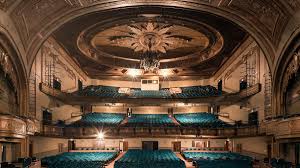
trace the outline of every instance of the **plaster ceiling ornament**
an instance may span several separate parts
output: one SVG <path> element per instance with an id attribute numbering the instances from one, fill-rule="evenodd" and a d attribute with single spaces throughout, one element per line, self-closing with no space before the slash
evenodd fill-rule
<path id="1" fill-rule="evenodd" d="M 112 44 L 118 46 L 124 46 L 128 47 L 132 49 L 136 52 L 148 52 L 146 51 L 157 52 L 166 53 L 168 50 L 192 45 L 188 43 L 194 38 L 183 35 L 173 34 L 175 33 L 170 31 L 173 27 L 173 25 L 163 24 L 149 22 L 147 23 L 137 24 L 128 26 L 129 31 L 127 32 L 127 36 L 118 35 L 111 37 Z"/>
<path id="2" fill-rule="evenodd" d="M 109 41 L 108 45 L 126 48 L 133 50 L 134 54 L 139 55 L 140 59 L 140 68 L 147 72 L 155 72 L 159 69 L 160 61 L 160 56 L 167 53 L 168 51 L 183 48 L 207 48 L 209 43 L 209 39 L 203 34 L 194 30 L 179 26 L 175 25 L 155 22 L 148 21 L 150 22 L 145 22 L 127 25 L 128 26 L 115 27 L 113 31 L 100 33 L 98 36 L 99 37 L 107 35 Z M 186 31 L 177 31 L 179 30 L 188 30 Z"/>

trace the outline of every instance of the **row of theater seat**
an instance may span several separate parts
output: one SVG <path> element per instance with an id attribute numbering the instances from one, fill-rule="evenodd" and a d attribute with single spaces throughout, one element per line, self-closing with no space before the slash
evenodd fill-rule
<path id="1" fill-rule="evenodd" d="M 175 114 L 174 117 L 182 126 L 189 126 L 207 128 L 211 128 L 230 127 L 230 125 L 226 123 L 219 119 L 214 114 L 208 113 L 204 113 L 182 114 Z M 70 127 L 87 126 L 118 126 L 125 118 L 125 114 L 115 113 L 91 113 L 83 115 L 81 119 L 69 125 Z M 128 118 L 128 122 L 124 125 L 131 127 L 133 126 L 140 127 L 146 126 L 145 127 L 151 126 L 155 127 L 156 126 L 175 126 L 174 121 L 166 114 L 134 114 Z"/>
<path id="2" fill-rule="evenodd" d="M 73 95 L 86 96 L 90 96 L 108 98 L 194 98 L 207 97 L 220 95 L 218 91 L 215 87 L 211 86 L 201 86 L 183 87 L 181 88 L 182 92 L 180 93 L 171 93 L 170 89 L 163 89 L 156 91 L 147 91 L 139 89 L 130 89 L 130 93 L 126 94 L 117 92 L 119 91 L 119 87 L 115 87 L 98 85 L 93 85 L 85 87 L 83 90 L 81 90 L 73 92 Z"/>
<path id="3" fill-rule="evenodd" d="M 96 125 L 103 126 L 101 125 L 110 126 L 114 126 L 118 125 L 125 119 L 125 115 L 124 114 L 110 113 L 87 113 L 89 114 L 82 115 L 82 117 L 80 120 L 73 123 L 69 126 L 89 126 Z"/>
<path id="4" fill-rule="evenodd" d="M 43 166 L 47 166 L 49 168 L 100 168 L 105 166 L 105 164 L 113 160 L 119 154 L 116 152 L 72 152 L 70 153 L 65 153 L 53 156 L 43 158 L 42 160 L 42 164 Z"/>
<path id="5" fill-rule="evenodd" d="M 94 86 L 95 85 L 91 85 L 86 87 L 82 90 L 80 90 L 72 93 L 74 94 L 82 96 L 92 96 L 96 97 L 113 98 L 118 98 L 126 96 L 125 94 L 117 92 L 119 88 L 115 87 L 105 86 L 100 85 Z"/>
<path id="6" fill-rule="evenodd" d="M 180 160 L 171 150 L 160 150 L 156 151 L 144 150 L 128 150 L 124 156 L 115 162 L 114 168 L 185 168 L 185 164 L 184 161 Z"/>
<path id="7" fill-rule="evenodd" d="M 168 115 L 164 114 L 133 114 L 128 120 L 128 121 L 126 124 L 126 126 L 175 126 L 175 124 L 173 121 Z"/>
<path id="8" fill-rule="evenodd" d="M 210 113 L 196 113 L 192 114 L 175 114 L 174 116 L 175 118 L 181 125 L 186 126 L 190 126 L 195 127 L 193 126 L 200 127 L 207 127 L 212 128 L 225 127 L 229 127 L 230 125 L 226 123 L 219 119 L 218 118 L 218 117 Z"/>
<path id="9" fill-rule="evenodd" d="M 223 152 L 183 152 L 182 154 L 184 158 L 188 160 L 193 161 L 197 168 L 213 168 L 211 167 L 218 168 L 245 168 L 252 168 L 252 158 L 250 157 L 241 155 L 237 153 Z"/>

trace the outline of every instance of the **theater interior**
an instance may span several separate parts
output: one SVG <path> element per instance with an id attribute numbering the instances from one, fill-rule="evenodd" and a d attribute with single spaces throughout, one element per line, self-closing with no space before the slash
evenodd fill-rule
<path id="1" fill-rule="evenodd" d="M 0 168 L 174 168 L 300 168 L 300 0 L 0 0 Z"/>

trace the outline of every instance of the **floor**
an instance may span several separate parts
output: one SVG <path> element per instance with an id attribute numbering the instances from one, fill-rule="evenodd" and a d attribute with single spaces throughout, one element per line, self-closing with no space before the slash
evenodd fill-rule
<path id="1" fill-rule="evenodd" d="M 109 164 L 106 166 L 104 167 L 107 168 L 114 168 L 114 164 L 116 160 L 120 159 L 125 153 L 126 152 L 121 152 L 123 153 L 120 153 L 118 157 Z"/>
<path id="2" fill-rule="evenodd" d="M 194 168 L 196 167 L 192 165 L 192 162 L 188 162 L 184 159 L 180 153 L 176 153 L 176 156 L 185 162 L 186 168 Z"/>

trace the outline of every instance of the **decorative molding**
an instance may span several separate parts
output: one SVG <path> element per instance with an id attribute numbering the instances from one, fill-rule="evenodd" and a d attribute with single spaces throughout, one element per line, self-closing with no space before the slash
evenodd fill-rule
<path id="1" fill-rule="evenodd" d="M 70 69 L 68 65 L 67 65 L 58 57 L 61 57 L 53 52 L 53 51 L 54 50 L 49 47 L 44 45 L 42 49 L 44 55 L 47 57 L 47 56 L 53 59 L 55 65 L 56 64 L 57 64 L 61 66 L 69 75 L 69 77 L 73 79 L 74 80 L 76 80 L 76 76 L 77 77 L 75 73 L 74 73 L 72 69 Z"/>
<path id="2" fill-rule="evenodd" d="M 260 48 L 256 45 L 250 49 L 246 54 L 243 54 L 242 58 L 235 64 L 225 73 L 224 78 L 224 79 L 228 80 L 226 79 L 230 78 L 231 74 L 244 62 L 245 62 L 246 59 L 254 55 L 259 54 L 260 50 Z"/>
<path id="3" fill-rule="evenodd" d="M 64 49 L 56 42 L 54 38 L 50 37 L 48 40 L 48 43 L 49 41 L 50 45 L 53 45 L 53 47 L 60 55 L 61 56 L 68 62 L 71 66 L 79 75 L 82 79 L 86 81 L 88 78 L 87 73 L 83 71 L 81 67 L 72 59 L 70 55 L 68 55 Z"/>
<path id="4" fill-rule="evenodd" d="M 17 0 L 0 0 L 0 9 L 4 11 L 7 11 L 9 8 L 14 2 L 15 1 Z"/>
<path id="5" fill-rule="evenodd" d="M 233 0 L 228 4 L 229 8 L 236 10 L 239 10 L 239 14 L 243 16 L 257 25 L 259 29 L 269 36 L 269 40 L 271 40 L 275 47 L 278 45 L 281 36 L 280 36 L 284 29 L 288 20 L 289 15 L 290 15 L 285 9 L 280 6 L 281 4 L 275 2 L 271 0 L 263 0 L 265 1 L 259 0 Z"/>
<path id="6" fill-rule="evenodd" d="M 1 115 L 0 118 L 0 136 L 13 137 L 22 137 L 26 136 L 26 124 L 23 120 L 9 116 Z"/>
<path id="7" fill-rule="evenodd" d="M 7 76 L 12 80 L 14 87 L 15 91 L 17 91 L 18 82 L 17 77 L 17 73 L 15 72 L 13 64 L 8 54 L 4 50 L 0 45 L 0 65 Z"/>
<path id="8" fill-rule="evenodd" d="M 288 65 L 286 70 L 284 74 L 283 81 L 283 92 L 285 92 L 289 83 L 289 80 L 294 76 L 292 75 L 296 74 L 300 67 L 300 50 L 299 50 L 295 52 L 292 58 L 292 59 Z"/>
<path id="9" fill-rule="evenodd" d="M 285 1 L 291 8 L 295 10 L 299 9 L 300 5 L 300 1 L 298 0 L 285 0 Z"/>

